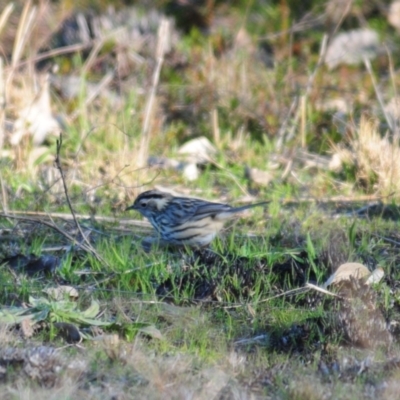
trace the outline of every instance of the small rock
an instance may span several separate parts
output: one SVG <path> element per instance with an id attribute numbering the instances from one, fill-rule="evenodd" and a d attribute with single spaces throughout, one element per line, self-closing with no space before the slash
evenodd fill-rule
<path id="1" fill-rule="evenodd" d="M 329 46 L 326 53 L 325 62 L 330 70 L 341 64 L 356 65 L 363 62 L 364 58 L 369 59 L 373 59 L 379 54 L 380 48 L 379 36 L 376 31 L 369 29 L 359 29 L 341 33 L 335 36 Z"/>
<path id="2" fill-rule="evenodd" d="M 194 163 L 188 163 L 183 166 L 183 176 L 189 181 L 194 181 L 198 179 L 200 174 L 199 169 L 198 169 L 196 164 Z"/>
<path id="3" fill-rule="evenodd" d="M 210 161 L 217 152 L 217 150 L 212 144 L 206 137 L 203 136 L 190 140 L 183 145 L 179 148 L 178 153 L 186 156 L 186 160 L 190 163 L 200 164 L 204 164 Z"/>

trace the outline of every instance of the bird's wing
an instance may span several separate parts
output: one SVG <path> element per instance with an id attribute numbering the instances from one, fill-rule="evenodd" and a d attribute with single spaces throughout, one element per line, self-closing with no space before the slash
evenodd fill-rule
<path id="1" fill-rule="evenodd" d="M 216 203 L 207 202 L 205 201 L 197 200 L 194 202 L 186 202 L 184 201 L 175 203 L 173 209 L 171 209 L 169 213 L 169 217 L 170 225 L 175 226 L 183 224 L 189 221 L 197 221 L 219 213 L 224 212 L 231 210 L 231 207 L 228 205 Z"/>
<path id="2" fill-rule="evenodd" d="M 193 219 L 198 220 L 211 216 L 215 216 L 215 215 L 231 211 L 232 207 L 228 205 L 219 203 L 211 203 L 205 202 L 203 203 L 198 205 L 195 215 L 194 214 Z"/>

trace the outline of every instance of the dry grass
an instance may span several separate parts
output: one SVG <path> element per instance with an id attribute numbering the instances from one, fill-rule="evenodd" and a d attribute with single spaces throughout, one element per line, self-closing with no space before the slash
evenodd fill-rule
<path id="1" fill-rule="evenodd" d="M 340 145 L 335 148 L 335 156 L 339 159 L 342 166 L 353 169 L 356 179 L 360 186 L 365 188 L 367 192 L 371 192 L 387 196 L 393 193 L 400 194 L 400 150 L 399 143 L 388 134 L 382 135 L 378 130 L 378 122 L 362 117 L 358 128 L 354 134 L 349 140 L 348 145 Z"/>
<path id="2" fill-rule="evenodd" d="M 40 397 L 49 399 L 72 398 L 92 399 L 97 398 L 112 398 L 125 399 L 140 398 L 163 399 L 202 399 L 217 398 L 224 391 L 233 394 L 235 399 L 239 396 L 249 397 L 249 391 L 236 382 L 235 375 L 242 370 L 243 360 L 238 361 L 238 357 L 232 353 L 227 358 L 223 358 L 213 365 L 205 364 L 197 356 L 180 354 L 160 355 L 148 351 L 145 343 L 140 340 L 134 345 L 121 342 L 114 346 L 113 352 L 109 347 L 106 352 L 109 358 L 105 357 L 97 350 L 94 354 L 92 346 L 87 345 L 83 355 L 76 357 L 74 362 L 60 350 L 58 357 L 63 366 L 59 374 L 55 374 L 51 381 L 42 382 L 39 378 L 27 384 L 26 375 L 22 372 L 15 377 L 13 381 L 0 386 L 0 397 L 7 399 L 12 398 L 27 399 Z"/>

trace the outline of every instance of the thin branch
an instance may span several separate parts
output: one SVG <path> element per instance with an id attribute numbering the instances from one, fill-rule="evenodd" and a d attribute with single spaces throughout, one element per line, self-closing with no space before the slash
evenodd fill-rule
<path id="1" fill-rule="evenodd" d="M 100 221 L 114 223 L 119 223 L 123 225 L 131 225 L 140 227 L 151 228 L 151 224 L 144 220 L 134 220 L 129 218 L 125 219 L 120 219 L 112 217 L 98 216 L 96 215 L 94 219 L 97 221 Z M 70 214 L 62 213 L 51 213 L 45 212 L 27 211 L 13 210 L 9 210 L 9 214 L 17 214 L 29 216 L 35 216 L 39 217 L 44 216 L 51 218 L 74 219 Z M 75 219 L 90 219 L 93 217 L 87 214 L 75 214 Z"/>
<path id="2" fill-rule="evenodd" d="M 68 192 L 68 188 L 66 182 L 60 159 L 60 153 L 62 146 L 62 134 L 60 131 L 59 139 L 57 140 L 56 155 L 55 162 L 56 166 L 60 173 L 61 178 L 63 183 L 64 191 L 69 209 L 75 224 L 82 238 L 90 252 L 92 254 L 100 261 L 104 263 L 105 262 L 96 251 L 91 244 L 82 230 L 74 211 L 70 199 Z"/>
<path id="3" fill-rule="evenodd" d="M 60 173 L 61 178 L 63 183 L 64 191 L 68 205 L 76 226 L 81 235 L 84 236 L 76 217 L 69 196 L 65 178 L 60 159 L 60 153 L 62 146 L 62 134 L 60 131 L 59 139 L 57 140 L 56 155 L 55 162 L 56 166 Z"/>
<path id="4" fill-rule="evenodd" d="M 288 205 L 306 203 L 317 203 L 321 204 L 338 203 L 340 202 L 345 203 L 371 202 L 390 198 L 394 196 L 395 192 L 385 195 L 370 195 L 352 196 L 344 196 L 342 195 L 330 197 L 322 197 L 318 198 L 312 197 L 294 199 L 286 199 L 282 201 L 282 205 Z"/>
<path id="5" fill-rule="evenodd" d="M 17 220 L 25 222 L 34 223 L 40 224 L 48 227 L 56 231 L 66 238 L 74 245 L 79 247 L 83 250 L 88 252 L 96 256 L 96 253 L 93 253 L 93 250 L 86 245 L 78 242 L 75 238 L 68 233 L 51 222 L 25 217 L 18 216 L 12 215 L 8 213 L 0 213 L 0 217 Z"/>
<path id="6" fill-rule="evenodd" d="M 309 288 L 305 286 L 303 287 L 301 287 L 290 290 L 276 295 L 265 299 L 263 299 L 257 302 L 257 305 L 261 303 L 268 302 L 274 299 L 281 297 L 292 295 L 302 294 L 310 290 L 309 289 Z"/>
<path id="7" fill-rule="evenodd" d="M 150 123 L 160 76 L 162 66 L 164 59 L 164 55 L 167 50 L 168 44 L 168 37 L 170 34 L 170 24 L 167 19 L 163 19 L 158 30 L 158 39 L 156 55 L 157 63 L 153 73 L 152 84 L 146 105 L 144 122 L 143 123 L 140 147 L 138 157 L 138 166 L 140 167 L 144 166 L 148 155 Z"/>
<path id="8" fill-rule="evenodd" d="M 72 53 L 81 51 L 89 48 L 94 44 L 91 42 L 87 43 L 80 43 L 62 47 L 50 50 L 37 55 L 33 57 L 28 58 L 18 62 L 14 67 L 19 68 L 24 66 L 29 63 L 35 63 L 46 59 L 55 57 L 60 55 Z"/>
<path id="9" fill-rule="evenodd" d="M 365 57 L 364 58 L 364 63 L 367 70 L 370 76 L 372 84 L 380 106 L 383 114 L 387 123 L 389 127 L 390 131 L 394 132 L 394 127 L 392 121 L 387 112 L 385 106 L 382 94 L 379 89 L 375 77 L 373 73 L 372 68 L 370 61 L 370 60 Z"/>

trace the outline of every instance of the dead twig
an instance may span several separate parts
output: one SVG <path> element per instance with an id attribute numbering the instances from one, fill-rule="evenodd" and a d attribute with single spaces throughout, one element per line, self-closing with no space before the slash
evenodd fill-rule
<path id="1" fill-rule="evenodd" d="M 389 128 L 392 133 L 394 132 L 394 127 L 392 121 L 387 112 L 385 106 L 382 93 L 380 91 L 374 75 L 370 61 L 370 60 L 365 57 L 364 58 L 364 64 L 370 76 L 373 87 L 379 104 L 381 108 L 381 110 L 385 118 L 387 124 Z"/>
<path id="2" fill-rule="evenodd" d="M 151 224 L 144 220 L 122 219 L 111 217 L 100 216 L 96 216 L 93 218 L 98 221 L 113 223 L 118 223 L 124 225 L 130 225 L 147 228 L 151 228 Z M 16 214 L 39 217 L 46 216 L 50 218 L 58 218 L 65 219 L 69 220 L 73 218 L 70 214 L 62 213 L 51 213 L 31 211 L 9 210 L 9 213 L 13 215 Z M 86 214 L 75 214 L 75 219 L 92 219 L 93 216 Z"/>
<path id="3" fill-rule="evenodd" d="M 389 198 L 394 196 L 395 192 L 394 192 L 384 196 L 382 195 L 369 195 L 353 196 L 355 197 L 349 196 L 344 196 L 342 195 L 330 197 L 321 197 L 319 198 L 311 197 L 295 199 L 294 198 L 290 199 L 286 199 L 282 201 L 282 205 L 289 205 L 305 203 L 316 203 L 320 204 L 339 203 L 347 203 L 370 202 L 374 202 Z"/>
<path id="4" fill-rule="evenodd" d="M 100 262 L 105 263 L 105 262 L 93 247 L 82 230 L 74 211 L 70 199 L 68 192 L 68 188 L 66 182 L 60 159 L 60 154 L 62 146 L 62 134 L 60 131 L 59 139 L 57 140 L 56 155 L 55 162 L 56 166 L 60 173 L 61 179 L 63 183 L 64 191 L 69 209 L 75 224 L 83 240 L 86 244 L 86 250 L 96 257 Z"/>
<path id="5" fill-rule="evenodd" d="M 50 50 L 28 58 L 18 62 L 14 67 L 18 69 L 30 63 L 36 63 L 43 60 L 66 54 L 73 53 L 88 49 L 93 45 L 92 41 L 88 43 L 80 43 L 62 47 Z"/>
<path id="6" fill-rule="evenodd" d="M 161 70 L 164 60 L 164 55 L 167 50 L 170 31 L 170 22 L 166 19 L 162 19 L 158 32 L 158 39 L 156 55 L 157 63 L 153 73 L 152 84 L 146 106 L 141 138 L 141 141 L 138 156 L 138 166 L 141 167 L 145 164 L 148 154 L 150 127 L 151 118 L 158 86 Z"/>
<path id="7" fill-rule="evenodd" d="M 65 231 L 52 222 L 25 217 L 17 216 L 7 213 L 0 213 L 0 217 L 17 220 L 24 222 L 35 223 L 43 225 L 48 227 L 58 232 L 67 239 L 74 245 L 78 246 L 83 250 L 92 254 L 93 254 L 91 246 L 89 247 L 85 244 L 78 242 L 75 238 Z"/>

